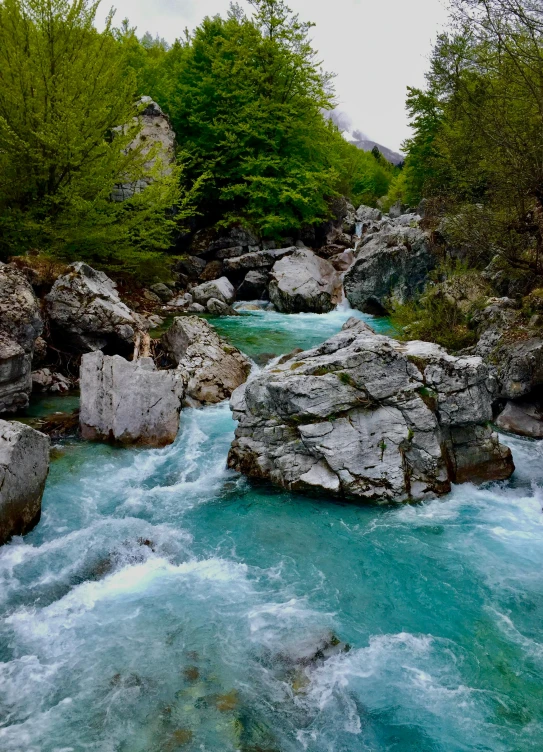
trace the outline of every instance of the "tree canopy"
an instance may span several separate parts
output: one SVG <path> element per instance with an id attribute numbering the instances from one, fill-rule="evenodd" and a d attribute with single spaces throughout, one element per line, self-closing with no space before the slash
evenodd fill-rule
<path id="1" fill-rule="evenodd" d="M 149 92 L 170 115 L 177 136 L 187 186 L 205 175 L 205 185 L 201 194 L 200 211 L 210 221 L 226 223 L 243 220 L 263 235 L 275 236 L 326 219 L 330 200 L 341 192 L 353 199 L 373 202 L 386 193 L 395 169 L 386 162 L 379 164 L 346 142 L 334 124 L 322 114 L 334 106 L 333 77 L 323 71 L 309 39 L 311 24 L 302 22 L 281 0 L 252 0 L 254 14 L 248 16 L 234 3 L 226 17 L 208 18 L 192 33 L 177 41 L 169 51 L 143 50 L 128 28 L 121 36 L 131 65 L 138 75 L 140 92 Z"/>
<path id="2" fill-rule="evenodd" d="M 131 271 L 157 260 L 156 254 L 170 245 L 171 223 L 165 212 L 178 202 L 178 175 L 174 172 L 123 204 L 111 201 L 112 188 L 119 182 L 133 182 L 151 175 L 141 148 L 127 149 L 139 129 L 135 76 L 127 75 L 123 52 L 111 32 L 111 16 L 103 33 L 94 28 L 98 3 L 81 0 L 5 0 L 0 5 L 0 251 L 4 256 L 34 248 L 65 258 L 99 259 L 104 265 L 119 265 Z"/>
<path id="3" fill-rule="evenodd" d="M 543 241 L 543 6 L 536 0 L 454 0 L 451 32 L 440 36 L 432 57 L 426 91 L 410 89 L 408 103 L 415 134 L 408 142 L 403 191 L 409 203 L 425 197 L 437 203 L 451 217 L 448 226 L 456 241 L 468 250 L 474 263 L 487 263 L 497 253 L 515 266 L 540 273 Z"/>

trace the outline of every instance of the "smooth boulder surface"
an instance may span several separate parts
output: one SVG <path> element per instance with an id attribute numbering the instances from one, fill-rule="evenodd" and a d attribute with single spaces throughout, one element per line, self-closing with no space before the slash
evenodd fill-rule
<path id="1" fill-rule="evenodd" d="M 6 544 L 13 536 L 23 535 L 31 531 L 39 521 L 41 514 L 41 502 L 49 469 L 49 456 L 50 442 L 48 437 L 23 424 L 0 420 L 0 545 Z"/>
<path id="2" fill-rule="evenodd" d="M 299 249 L 294 253 L 276 262 L 272 270 L 269 291 L 270 300 L 278 311 L 286 313 L 312 312 L 319 313 L 326 313 L 334 309 L 342 299 L 342 285 L 340 276 L 331 263 L 319 257 L 309 249 Z"/>
<path id="3" fill-rule="evenodd" d="M 251 369 L 250 361 L 238 350 L 222 339 L 208 322 L 198 317 L 180 317 L 175 319 L 170 328 L 162 337 L 162 343 L 170 358 L 176 366 L 185 388 L 185 400 L 188 405 L 195 406 L 217 403 L 229 398 L 238 387 L 245 382 Z"/>
<path id="4" fill-rule="evenodd" d="M 334 497 L 371 501 L 400 501 L 429 498 L 449 492 L 452 482 L 497 480 L 509 477 L 514 469 L 511 454 L 487 425 L 492 418 L 493 384 L 487 368 L 479 357 L 453 357 L 437 345 L 421 342 L 402 343 L 374 333 L 367 325 L 351 318 L 343 331 L 320 346 L 270 366 L 234 393 L 230 405 L 239 424 L 229 455 L 229 466 L 251 477 L 266 479 L 289 490 L 320 492 Z"/>
<path id="5" fill-rule="evenodd" d="M 496 425 L 502 430 L 519 435 L 536 439 L 543 439 L 543 412 L 540 406 L 529 402 L 515 402 L 509 401 L 506 405 L 505 409 L 501 412 L 496 421 Z"/>
<path id="6" fill-rule="evenodd" d="M 222 277 L 218 279 L 206 282 L 194 288 L 191 292 L 194 301 L 199 304 L 205 306 L 212 299 L 217 299 L 229 305 L 235 300 L 235 289 L 227 277 Z"/>
<path id="7" fill-rule="evenodd" d="M 83 262 L 78 262 L 71 265 L 69 273 L 57 279 L 46 299 L 47 310 L 54 334 L 63 346 L 82 353 L 109 348 L 115 352 L 127 352 L 132 348 L 136 331 L 148 327 L 146 321 L 128 308 L 121 300 L 117 292 L 115 283 L 105 274 L 92 268 Z"/>
<path id="8" fill-rule="evenodd" d="M 31 286 L 23 274 L 13 266 L 0 263 L 0 413 L 14 412 L 27 406 L 32 388 L 32 380 L 31 373 L 35 342 L 42 332 L 43 326 L 39 305 Z"/>
<path id="9" fill-rule="evenodd" d="M 344 282 L 345 294 L 352 307 L 368 313 L 381 314 L 386 311 L 390 299 L 404 304 L 422 291 L 430 273 L 436 266 L 436 259 L 430 248 L 429 235 L 416 227 L 391 227 L 387 222 L 381 231 L 366 236 L 361 247 L 356 254 L 356 259 L 345 276 Z"/>
<path id="10" fill-rule="evenodd" d="M 147 446 L 160 447 L 173 443 L 178 433 L 179 419 L 184 393 L 182 381 L 175 371 L 157 371 L 152 358 L 142 358 L 132 363 L 119 356 L 106 356 L 101 351 L 83 355 L 80 374 L 81 403 L 80 420 L 81 431 L 84 439 L 110 441 L 124 445 L 138 444 Z"/>

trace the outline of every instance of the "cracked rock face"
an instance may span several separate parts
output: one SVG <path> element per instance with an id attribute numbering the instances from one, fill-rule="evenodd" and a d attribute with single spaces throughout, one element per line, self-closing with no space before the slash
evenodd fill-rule
<path id="1" fill-rule="evenodd" d="M 38 523 L 41 513 L 41 502 L 49 468 L 49 452 L 50 442 L 48 437 L 29 427 L 19 423 L 0 420 L 0 546 L 9 541 L 11 537 L 28 533 Z"/>
<path id="2" fill-rule="evenodd" d="M 177 371 L 185 387 L 185 402 L 191 406 L 199 406 L 207 404 L 215 404 L 229 398 L 238 387 L 245 382 L 251 369 L 251 363 L 245 355 L 222 339 L 208 322 L 196 316 L 176 318 L 167 332 L 163 335 L 162 342 L 171 359 L 177 365 Z"/>
<path id="3" fill-rule="evenodd" d="M 134 335 L 137 330 L 149 328 L 144 319 L 129 309 L 121 300 L 117 292 L 115 283 L 104 273 L 95 270 L 83 262 L 78 262 L 71 265 L 69 273 L 57 279 L 46 299 L 47 310 L 54 333 L 62 345 L 83 353 L 108 348 L 114 351 L 127 352 L 133 348 Z"/>
<path id="4" fill-rule="evenodd" d="M 300 249 L 276 262 L 272 269 L 269 290 L 270 300 L 278 311 L 286 313 L 312 312 L 319 313 L 325 313 L 333 310 L 341 300 L 342 294 L 342 288 L 341 277 L 330 262 L 319 257 L 308 249 Z"/>
<path id="5" fill-rule="evenodd" d="M 383 221 L 382 228 L 365 236 L 361 249 L 357 252 L 355 262 L 346 274 L 344 284 L 346 296 L 353 307 L 368 313 L 381 313 L 386 310 L 389 298 L 403 304 L 422 291 L 430 271 L 436 266 L 436 260 L 430 249 L 428 234 L 416 227 L 406 227 Z"/>
<path id="6" fill-rule="evenodd" d="M 144 108 L 139 117 L 141 129 L 128 149 L 142 148 L 142 155 L 154 155 L 145 163 L 145 168 L 149 173 L 160 161 L 160 174 L 165 175 L 171 174 L 171 167 L 175 160 L 175 134 L 168 117 L 157 104 L 149 96 L 145 96 L 139 101 Z M 154 179 L 148 175 L 144 178 L 136 181 L 116 185 L 112 195 L 112 200 L 120 202 L 132 198 L 135 194 L 141 193 Z"/>
<path id="7" fill-rule="evenodd" d="M 38 302 L 30 285 L 22 273 L 12 266 L 0 263 L 0 412 L 14 412 L 27 406 L 32 387 L 31 366 L 35 343 L 43 328 Z"/>
<path id="8" fill-rule="evenodd" d="M 119 356 L 105 356 L 101 351 L 83 355 L 80 374 L 81 403 L 80 422 L 83 439 L 109 441 L 125 445 L 136 444 L 159 447 L 173 443 L 178 433 L 179 419 L 183 398 L 183 384 L 176 371 L 157 371 L 152 358 L 142 358 L 132 363 Z"/>
<path id="9" fill-rule="evenodd" d="M 493 418 L 491 405 L 494 384 L 479 357 L 452 357 L 437 345 L 421 342 L 402 343 L 374 333 L 368 326 L 352 318 L 340 333 L 317 348 L 296 355 L 280 365 L 273 364 L 232 395 L 231 408 L 239 423 L 229 457 L 229 466 L 253 478 L 265 478 L 291 491 L 311 491 L 355 500 L 380 501 L 426 499 L 449 492 L 452 482 L 496 480 L 509 477 L 514 469 L 510 451 L 499 444 L 498 438 L 486 424 Z"/>

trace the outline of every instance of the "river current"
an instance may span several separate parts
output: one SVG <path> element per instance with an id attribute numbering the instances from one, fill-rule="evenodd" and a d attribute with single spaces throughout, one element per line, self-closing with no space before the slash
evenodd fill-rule
<path id="1" fill-rule="evenodd" d="M 5 752 L 254 752 L 524 752 L 543 749 L 543 444 L 506 436 L 518 469 L 509 483 L 458 487 L 446 498 L 419 505 L 358 506 L 287 494 L 264 484 L 254 485 L 225 467 L 235 425 L 226 404 L 184 412 L 176 444 L 161 450 L 124 450 L 70 440 L 57 447 L 43 502 L 43 519 L 31 534 L 0 549 L 0 751 Z M 339 311 L 325 316 L 260 313 L 216 321 L 222 334 L 254 358 L 263 352 L 277 354 L 315 345 L 338 331 L 351 312 Z"/>

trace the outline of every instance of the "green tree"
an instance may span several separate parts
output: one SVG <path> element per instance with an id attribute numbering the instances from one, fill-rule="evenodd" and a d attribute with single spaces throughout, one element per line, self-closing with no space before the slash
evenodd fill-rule
<path id="1" fill-rule="evenodd" d="M 99 3 L 86 0 L 3 0 L 0 4 L 0 254 L 18 254 L 33 248 L 68 259 L 83 258 L 130 271 L 147 270 L 161 258 L 160 252 L 169 246 L 174 220 L 167 212 L 180 201 L 177 169 L 163 177 L 158 163 L 151 170 L 141 148 L 128 148 L 139 129 L 134 75 L 127 75 L 123 52 L 111 30 L 111 14 L 103 32 L 99 33 L 94 26 Z M 110 201 L 114 185 L 154 177 L 153 185 L 122 204 Z"/>
<path id="2" fill-rule="evenodd" d="M 415 130 L 414 138 L 407 142 L 406 189 L 436 201 L 448 213 L 447 227 L 451 241 L 466 252 L 475 264 L 485 264 L 499 254 L 513 267 L 538 276 L 543 269 L 543 9 L 540 3 L 529 0 L 453 0 L 452 29 L 440 37 L 433 53 L 426 92 L 411 90 L 408 102 Z"/>

